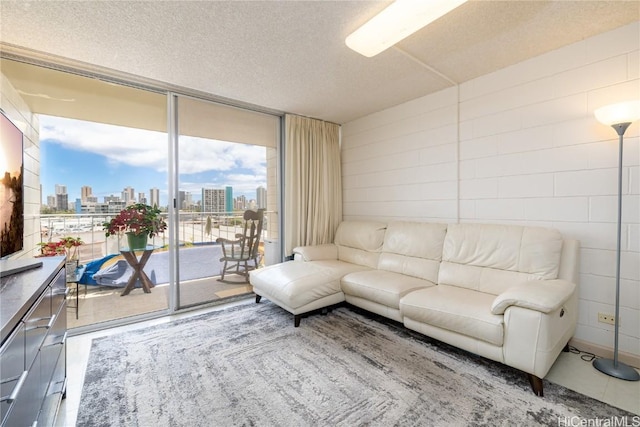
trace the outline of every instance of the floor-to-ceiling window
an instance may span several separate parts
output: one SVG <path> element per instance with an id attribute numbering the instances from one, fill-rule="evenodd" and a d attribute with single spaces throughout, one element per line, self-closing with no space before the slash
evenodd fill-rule
<path id="1" fill-rule="evenodd" d="M 40 191 L 31 202 L 40 206 L 27 214 L 38 223 L 41 244 L 55 245 L 68 237 L 82 243 L 72 250 L 78 255 L 78 264 L 97 271 L 107 272 L 104 277 L 94 280 L 87 276 L 70 278 L 69 328 L 78 328 L 168 311 L 169 280 L 167 265 L 154 259 L 149 261 L 149 270 L 157 285 L 150 294 L 136 288 L 126 296 L 121 296 L 132 270 L 119 251 L 126 248 L 126 241 L 120 236 L 106 236 L 102 225 L 130 203 L 157 204 L 166 216 L 168 199 L 167 146 L 167 111 L 166 94 L 24 63 L 3 59 L 1 70 L 17 94 L 14 102 L 31 111 L 39 145 L 27 148 L 39 162 L 34 180 L 38 181 Z M 151 243 L 160 248 L 168 246 L 168 238 L 160 233 Z M 39 245 L 24 249 L 33 256 L 42 256 Z M 83 279 L 78 287 L 72 282 Z"/>
<path id="2" fill-rule="evenodd" d="M 279 261 L 278 172 L 279 116 L 226 106 L 185 96 L 174 95 L 180 108 L 168 113 L 169 94 L 166 90 L 59 70 L 2 58 L 1 72 L 11 85 L 20 109 L 27 108 L 39 127 L 39 146 L 29 147 L 41 163 L 31 169 L 41 171 L 33 179 L 41 189 L 31 202 L 40 206 L 29 214 L 40 230 L 40 242 L 55 242 L 66 237 L 80 238 L 83 243 L 79 248 L 81 265 L 89 266 L 88 272 L 101 276 L 79 286 L 77 318 L 70 307 L 69 327 L 81 331 L 163 314 L 178 309 L 249 293 L 249 284 L 224 285 L 216 280 L 219 273 L 219 255 L 209 253 L 221 232 L 231 233 L 232 218 L 244 209 L 263 208 L 267 210 L 262 247 L 262 263 Z M 159 207 L 171 228 L 148 242 L 154 248 L 144 269 L 155 285 L 148 294 L 138 287 L 124 296 L 120 296 L 132 269 L 120 252 L 128 246 L 122 236 L 105 236 L 103 225 L 130 203 L 143 203 Z M 202 206 L 202 196 L 222 189 L 223 207 Z M 172 112 L 179 127 L 179 136 L 171 139 L 167 124 Z M 39 254 L 39 246 L 24 249 L 32 255 Z M 76 295 L 72 294 L 69 306 L 76 306 Z M 185 251 L 204 247 L 205 251 Z"/>
<path id="3" fill-rule="evenodd" d="M 241 275 L 227 275 L 224 281 L 220 280 L 222 248 L 216 241 L 219 237 L 234 241 L 244 210 L 266 209 L 264 227 L 261 237 L 259 262 L 264 264 L 267 257 L 278 256 L 277 177 L 277 149 L 280 132 L 280 117 L 184 96 L 175 96 L 177 115 L 177 178 L 175 206 L 177 222 L 178 293 L 177 304 L 179 308 L 250 293 L 252 288 Z"/>

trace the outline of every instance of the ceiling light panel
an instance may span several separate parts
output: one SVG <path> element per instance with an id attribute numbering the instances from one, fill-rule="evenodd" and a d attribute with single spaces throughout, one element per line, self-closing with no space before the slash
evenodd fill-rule
<path id="1" fill-rule="evenodd" d="M 367 57 L 372 57 L 392 46 L 447 13 L 466 2 L 468 0 L 397 0 L 382 11 L 346 38 L 345 42 L 348 47 Z"/>

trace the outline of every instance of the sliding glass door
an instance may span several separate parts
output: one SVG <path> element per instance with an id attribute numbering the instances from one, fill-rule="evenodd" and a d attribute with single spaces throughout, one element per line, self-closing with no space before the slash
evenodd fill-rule
<path id="1" fill-rule="evenodd" d="M 220 238 L 234 239 L 240 217 L 247 209 L 265 209 L 264 224 L 259 247 L 259 264 L 280 262 L 279 173 L 280 116 L 224 105 L 145 86 L 138 86 L 75 70 L 69 72 L 2 58 L 1 67 L 3 83 L 3 109 L 14 120 L 24 123 L 26 139 L 24 154 L 31 172 L 27 174 L 25 222 L 30 231 L 24 256 L 40 255 L 40 244 L 52 244 L 69 237 L 80 238 L 79 263 L 85 267 L 79 285 L 71 280 L 73 312 L 69 327 L 80 332 L 168 313 L 174 310 L 247 294 L 252 290 L 244 278 L 231 275 L 220 281 L 222 251 L 216 240 Z M 154 285 L 149 294 L 138 286 L 121 296 L 134 270 L 133 261 L 122 253 L 128 246 L 126 237 L 119 234 L 106 236 L 102 225 L 134 202 L 157 206 L 170 227 L 149 241 L 150 252 L 143 270 Z"/>
<path id="2" fill-rule="evenodd" d="M 93 77 L 75 74 L 2 58 L 0 66 L 3 80 L 2 97 L 11 101 L 2 106 L 14 120 L 23 124 L 27 142 L 23 148 L 29 170 L 25 184 L 25 219 L 30 229 L 24 235 L 34 235 L 35 241 L 27 241 L 23 256 L 55 255 L 56 251 L 41 250 L 72 239 L 79 244 L 70 251 L 70 256 L 77 259 L 78 273 L 67 278 L 71 293 L 68 325 L 69 329 L 88 329 L 167 312 L 169 298 L 168 235 L 161 233 L 149 241 L 155 249 L 147 261 L 145 270 L 155 285 L 148 294 L 138 287 L 121 297 L 134 269 L 121 251 L 127 249 L 126 237 L 118 234 L 106 236 L 102 224 L 113 218 L 125 207 L 134 203 L 157 205 L 166 219 L 168 199 L 167 110 L 166 93 L 127 86 Z"/>
<path id="3" fill-rule="evenodd" d="M 265 218 L 260 239 L 258 263 L 262 265 L 266 262 L 279 261 L 278 226 L 278 143 L 280 139 L 280 117 L 184 96 L 176 96 L 172 98 L 177 115 L 175 134 L 177 171 L 174 191 L 173 218 L 175 226 L 176 266 L 176 309 L 244 295 L 253 291 L 243 275 L 228 274 L 221 280 L 223 249 L 219 239 L 236 240 L 245 210 L 265 209 Z"/>

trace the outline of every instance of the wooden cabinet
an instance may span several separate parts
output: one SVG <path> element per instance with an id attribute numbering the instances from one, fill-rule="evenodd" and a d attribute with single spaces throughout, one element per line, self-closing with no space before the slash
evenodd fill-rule
<path id="1" fill-rule="evenodd" d="M 51 262 L 44 262 L 42 267 L 33 270 L 2 278 L 0 309 L 2 313 L 2 343 L 0 347 L 0 386 L 1 390 L 0 419 L 0 426 L 52 426 L 61 400 L 66 388 L 66 350 L 67 322 L 66 301 L 67 291 L 64 267 L 64 263 L 54 258 Z M 18 301 L 24 302 L 19 306 L 14 304 Z M 29 296 L 29 290 L 34 291 Z"/>

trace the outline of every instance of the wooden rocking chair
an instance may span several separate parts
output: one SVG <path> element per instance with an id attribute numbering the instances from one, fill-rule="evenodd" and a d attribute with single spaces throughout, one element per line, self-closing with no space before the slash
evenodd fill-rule
<path id="1" fill-rule="evenodd" d="M 259 209 L 258 211 L 248 210 L 244 212 L 243 219 L 243 232 L 235 234 L 236 240 L 230 240 L 223 238 L 216 239 L 217 243 L 221 244 L 223 255 L 220 261 L 224 263 L 219 281 L 227 283 L 249 283 L 249 271 L 256 269 L 259 263 L 259 245 L 262 231 L 264 215 L 264 209 Z M 225 273 L 236 274 L 245 278 L 243 282 L 225 280 Z"/>

